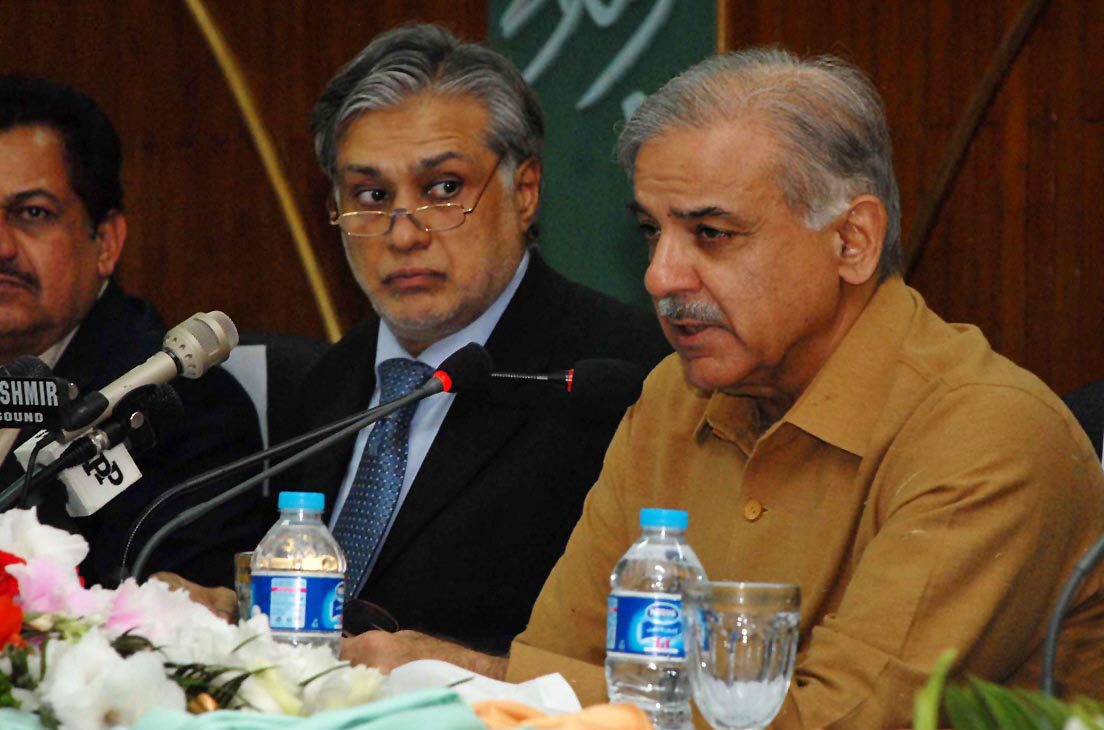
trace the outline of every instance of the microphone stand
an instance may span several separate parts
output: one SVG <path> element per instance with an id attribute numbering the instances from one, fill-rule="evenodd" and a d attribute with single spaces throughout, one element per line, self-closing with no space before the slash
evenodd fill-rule
<path id="1" fill-rule="evenodd" d="M 1104 556 L 1104 536 L 1101 536 L 1087 551 L 1085 555 L 1077 562 L 1050 617 L 1044 645 L 1041 673 L 1041 690 L 1051 696 L 1056 696 L 1056 683 L 1054 674 L 1058 635 L 1065 612 L 1084 579 L 1094 569 Z"/>
<path id="2" fill-rule="evenodd" d="M 347 436 L 385 417 L 399 408 L 445 390 L 443 384 L 435 378 L 431 378 L 423 387 L 394 400 L 351 418 L 346 425 L 296 454 L 266 469 L 211 499 L 185 510 L 157 530 L 139 552 L 129 576 L 140 579 L 153 550 L 172 532 L 193 522 L 216 507 L 249 490 L 262 481 L 291 467 Z M 275 448 L 284 450 L 291 448 L 292 442 L 288 441 Z M 122 573 L 126 576 L 125 562 L 121 567 Z M 322 429 L 333 429 L 333 424 Z M 232 464 L 224 469 L 230 470 Z M 305 439 L 309 434 L 299 438 Z"/>
<path id="3" fill-rule="evenodd" d="M 127 577 L 126 566 L 132 545 L 140 528 L 150 515 L 169 500 L 188 494 L 210 483 L 239 472 L 265 461 L 279 458 L 301 447 L 333 433 L 337 430 L 353 424 L 361 424 L 360 428 L 374 421 L 370 420 L 362 424 L 362 420 L 373 416 L 382 417 L 391 411 L 380 413 L 380 409 L 391 406 L 390 403 L 356 413 L 293 438 L 271 447 L 192 477 L 162 493 L 146 507 L 132 525 L 120 561 L 121 579 Z"/>

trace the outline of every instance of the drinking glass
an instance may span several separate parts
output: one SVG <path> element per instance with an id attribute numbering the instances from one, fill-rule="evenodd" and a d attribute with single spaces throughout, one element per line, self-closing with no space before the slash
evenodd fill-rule
<path id="1" fill-rule="evenodd" d="M 248 620 L 251 616 L 252 601 L 251 580 L 251 567 L 252 551 L 239 552 L 234 555 L 235 575 L 235 589 L 238 605 L 238 616 L 240 621 Z"/>
<path id="2" fill-rule="evenodd" d="M 686 589 L 685 603 L 687 663 L 694 700 L 703 716 L 715 730 L 757 730 L 768 726 L 780 709 L 791 679 L 798 640 L 800 588 L 793 584 L 726 582 L 702 582 Z"/>

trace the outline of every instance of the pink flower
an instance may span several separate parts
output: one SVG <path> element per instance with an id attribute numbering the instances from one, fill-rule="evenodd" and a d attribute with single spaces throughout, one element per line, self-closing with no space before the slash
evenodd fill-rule
<path id="1" fill-rule="evenodd" d="M 111 599 L 110 592 L 97 586 L 86 590 L 81 584 L 79 577 L 71 567 L 56 562 L 50 557 L 31 558 L 25 565 L 9 565 L 6 570 L 19 581 L 19 601 L 25 612 L 48 613 L 61 613 L 75 617 L 101 617 L 107 614 Z"/>
<path id="2" fill-rule="evenodd" d="M 127 579 L 114 591 L 112 603 L 105 624 L 105 629 L 119 633 L 132 630 L 157 644 L 163 643 L 181 631 L 195 630 L 208 624 L 226 627 L 226 623 L 199 604 L 193 603 L 184 591 L 173 591 L 164 583 L 158 580 L 149 580 L 139 586 L 133 579 Z"/>

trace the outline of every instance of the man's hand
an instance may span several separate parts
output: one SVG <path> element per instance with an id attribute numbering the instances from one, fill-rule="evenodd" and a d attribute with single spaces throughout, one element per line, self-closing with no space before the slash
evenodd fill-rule
<path id="1" fill-rule="evenodd" d="M 490 678 L 501 679 L 505 677 L 507 658 L 488 655 L 451 642 L 414 631 L 405 630 L 394 633 L 379 631 L 370 631 L 343 640 L 340 657 L 353 663 L 375 667 L 384 673 L 388 673 L 397 666 L 419 659 L 436 659 L 446 661 Z"/>
<path id="2" fill-rule="evenodd" d="M 235 592 L 229 589 L 221 587 L 205 587 L 187 580 L 178 575 L 168 572 L 161 571 L 153 574 L 151 578 L 159 580 L 166 584 L 173 590 L 183 590 L 187 592 L 191 600 L 204 606 L 216 615 L 230 623 L 237 621 L 237 596 Z"/>

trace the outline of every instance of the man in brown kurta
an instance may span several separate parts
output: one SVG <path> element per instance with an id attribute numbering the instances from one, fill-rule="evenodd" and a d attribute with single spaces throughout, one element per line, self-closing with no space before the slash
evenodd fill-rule
<path id="1" fill-rule="evenodd" d="M 688 539 L 712 579 L 794 582 L 802 587 L 801 643 L 791 695 L 775 727 L 906 727 L 915 689 L 924 681 L 941 649 L 957 647 L 962 668 L 981 676 L 1035 685 L 1048 613 L 1073 564 L 1104 529 L 1104 476 L 1075 420 L 1043 383 L 992 351 L 976 328 L 946 324 L 925 307 L 921 297 L 895 276 L 884 282 L 839 347 L 787 414 L 757 437 L 757 417 L 750 399 L 696 391 L 686 383 L 677 357 L 668 358 L 653 372 L 638 403 L 623 420 L 567 549 L 542 590 L 528 628 L 513 644 L 508 679 L 560 669 L 602 699 L 605 687 L 600 671 L 580 673 L 556 654 L 600 667 L 605 655 L 606 605 L 611 568 L 639 533 L 637 517 L 640 507 L 661 506 L 689 511 Z M 1058 664 L 1065 688 L 1099 696 L 1104 660 L 1100 574 L 1090 576 L 1064 625 Z"/>
<path id="2" fill-rule="evenodd" d="M 900 257 L 897 195 L 883 113 L 875 91 L 858 71 L 835 60 L 802 61 L 779 51 L 750 51 L 707 61 L 666 85 L 633 115 L 622 134 L 621 153 L 634 178 L 634 209 L 652 254 L 645 281 L 676 354 L 656 368 L 618 430 L 568 546 L 540 594 L 527 630 L 513 644 L 506 678 L 516 680 L 556 670 L 568 675 L 585 701 L 602 701 L 609 574 L 637 534 L 640 507 L 678 508 L 689 511 L 688 539 L 712 579 L 799 583 L 803 594 L 801 639 L 793 684 L 775 728 L 883 728 L 908 726 L 914 695 L 944 648 L 958 649 L 957 672 L 1025 684 L 1036 683 L 1048 615 L 1073 565 L 1104 529 L 1104 474 L 1085 435 L 1058 398 L 1040 380 L 993 352 L 977 328 L 944 323 L 896 273 Z M 1058 663 L 1063 689 L 1099 694 L 1104 673 L 1104 589 L 1098 574 L 1084 584 L 1065 623 Z"/>

